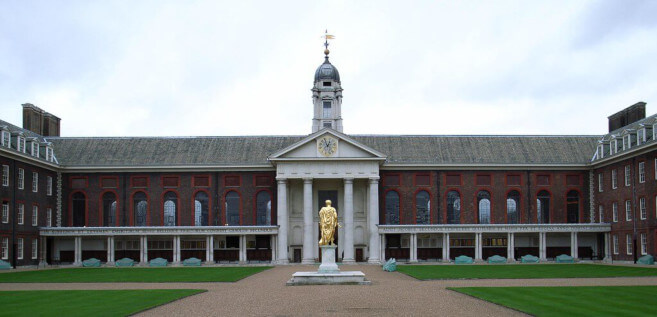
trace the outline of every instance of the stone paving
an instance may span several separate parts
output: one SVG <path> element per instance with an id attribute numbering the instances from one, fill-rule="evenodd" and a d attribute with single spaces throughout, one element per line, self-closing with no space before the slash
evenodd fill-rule
<path id="1" fill-rule="evenodd" d="M 315 271 L 317 266 L 280 266 L 252 276 L 235 283 L 44 283 L 0 284 L 0 290 L 37 289 L 128 289 L 183 288 L 207 289 L 208 292 L 186 298 L 143 312 L 138 316 L 337 316 L 347 315 L 374 316 L 520 316 L 525 314 L 451 291 L 445 287 L 472 286 L 584 286 L 607 285 L 657 285 L 657 277 L 621 278 L 541 279 L 460 280 L 421 281 L 397 272 L 391 273 L 383 272 L 380 266 L 361 265 L 341 267 L 345 269 L 363 271 L 372 282 L 371 286 L 285 286 L 285 282 L 297 271 Z"/>

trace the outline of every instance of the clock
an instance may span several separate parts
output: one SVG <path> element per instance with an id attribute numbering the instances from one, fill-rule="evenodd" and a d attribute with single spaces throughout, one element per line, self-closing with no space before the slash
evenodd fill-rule
<path id="1" fill-rule="evenodd" d="M 337 151 L 338 144 L 338 140 L 332 137 L 328 136 L 324 136 L 319 139 L 318 140 L 317 144 L 319 153 L 327 157 L 334 155 Z"/>

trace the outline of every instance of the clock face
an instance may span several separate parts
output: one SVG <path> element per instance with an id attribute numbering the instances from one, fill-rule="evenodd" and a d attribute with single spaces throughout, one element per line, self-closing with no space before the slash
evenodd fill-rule
<path id="1" fill-rule="evenodd" d="M 319 139 L 317 145 L 318 143 L 318 150 L 322 155 L 327 156 L 325 157 L 331 156 L 336 153 L 337 149 L 337 145 L 338 141 L 334 138 L 326 136 Z"/>

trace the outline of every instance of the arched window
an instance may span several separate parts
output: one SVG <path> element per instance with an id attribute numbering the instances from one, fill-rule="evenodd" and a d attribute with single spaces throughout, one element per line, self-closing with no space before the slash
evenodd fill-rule
<path id="1" fill-rule="evenodd" d="M 195 198 L 195 203 L 194 222 L 195 226 L 207 226 L 209 217 L 208 213 L 209 207 L 209 201 L 207 193 L 201 191 L 196 193 Z"/>
<path id="2" fill-rule="evenodd" d="M 567 223 L 579 223 L 579 194 L 576 190 L 572 190 L 567 193 Z"/>
<path id="3" fill-rule="evenodd" d="M 518 191 L 513 190 L 508 193 L 507 198 L 507 223 L 511 224 L 515 224 L 519 223 L 519 216 L 518 209 L 520 205 L 520 195 Z"/>
<path id="4" fill-rule="evenodd" d="M 450 191 L 447 195 L 447 224 L 460 224 L 460 213 L 461 209 L 460 198 L 460 194 L 456 191 Z"/>
<path id="5" fill-rule="evenodd" d="M 428 192 L 424 191 L 421 191 L 416 194 L 416 224 L 430 224 L 430 196 Z"/>
<path id="6" fill-rule="evenodd" d="M 266 191 L 259 191 L 256 197 L 256 225 L 271 225 L 271 195 Z"/>
<path id="7" fill-rule="evenodd" d="M 146 226 L 146 219 L 148 207 L 148 203 L 146 198 L 146 194 L 143 192 L 138 192 L 134 194 L 133 198 L 134 226 Z"/>
<path id="8" fill-rule="evenodd" d="M 82 192 L 78 192 L 72 195 L 72 205 L 73 227 L 82 227 L 86 225 L 85 221 L 86 211 L 86 197 Z"/>
<path id="9" fill-rule="evenodd" d="M 226 223 L 233 226 L 240 225 L 240 214 L 239 216 L 240 208 L 240 198 L 238 193 L 234 191 L 231 191 L 226 194 L 225 199 Z"/>
<path id="10" fill-rule="evenodd" d="M 483 224 L 490 224 L 491 222 L 490 217 L 491 219 L 491 208 L 490 193 L 486 191 L 481 191 L 477 194 L 478 210 L 478 223 Z"/>
<path id="11" fill-rule="evenodd" d="M 385 199 L 385 224 L 394 225 L 400 223 L 399 219 L 400 211 L 399 200 L 400 202 L 399 195 L 396 191 L 390 191 L 386 192 Z"/>
<path id="12" fill-rule="evenodd" d="M 117 209 L 116 195 L 111 192 L 104 193 L 102 198 L 103 214 L 103 222 L 104 226 L 116 226 L 116 207 Z"/>
<path id="13" fill-rule="evenodd" d="M 163 212 L 164 216 L 164 226 L 176 226 L 177 204 L 177 197 L 176 193 L 170 191 L 164 194 L 164 208 Z"/>
<path id="14" fill-rule="evenodd" d="M 537 193 L 537 218 L 539 224 L 545 224 L 550 223 L 550 193 L 544 190 Z"/>

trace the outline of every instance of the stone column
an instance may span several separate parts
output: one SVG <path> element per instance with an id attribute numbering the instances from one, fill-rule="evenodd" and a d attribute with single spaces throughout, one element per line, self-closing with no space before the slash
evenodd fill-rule
<path id="1" fill-rule="evenodd" d="M 415 233 L 411 233 L 410 236 L 410 253 L 409 257 L 410 257 L 409 261 L 412 262 L 418 262 L 417 255 L 417 234 Z"/>
<path id="2" fill-rule="evenodd" d="M 545 261 L 547 260 L 546 255 L 546 250 L 547 240 L 546 242 L 547 237 L 545 232 L 539 232 L 539 260 L 541 261 Z"/>
<path id="3" fill-rule="evenodd" d="M 76 236 L 74 242 L 74 261 L 73 265 L 81 265 L 82 263 L 82 248 L 81 244 L 82 244 L 81 238 L 80 236 Z"/>
<path id="4" fill-rule="evenodd" d="M 483 261 L 482 256 L 482 243 L 483 245 L 482 237 L 482 233 L 475 233 L 475 261 Z"/>
<path id="5" fill-rule="evenodd" d="M 39 261 L 39 266 L 44 267 L 48 265 L 47 260 L 47 238 L 42 236 L 39 239 L 39 257 L 40 263 Z"/>
<path id="6" fill-rule="evenodd" d="M 386 238 L 385 234 L 380 234 L 380 259 L 381 263 L 385 263 L 386 261 L 385 254 Z"/>
<path id="7" fill-rule="evenodd" d="M 343 215 L 344 223 L 344 231 L 345 235 L 344 244 L 344 254 L 343 263 L 348 264 L 355 263 L 354 252 L 354 229 L 353 212 L 354 214 L 353 205 L 353 178 L 344 178 L 344 211 Z"/>
<path id="8" fill-rule="evenodd" d="M 206 263 L 209 264 L 214 264 L 214 237 L 213 235 L 209 235 L 207 236 L 206 237 Z"/>
<path id="9" fill-rule="evenodd" d="M 108 236 L 107 239 L 107 259 L 106 263 L 109 267 L 110 266 L 115 262 L 114 259 L 114 237 L 112 236 Z"/>
<path id="10" fill-rule="evenodd" d="M 611 262 L 612 258 L 611 257 L 611 240 L 610 238 L 611 234 L 607 232 L 608 233 L 604 233 L 604 257 L 603 261 L 607 262 Z"/>
<path id="11" fill-rule="evenodd" d="M 277 188 L 278 192 L 277 213 L 277 222 L 279 227 L 277 240 L 278 244 L 277 252 L 278 254 L 278 264 L 289 264 L 287 236 L 288 238 L 288 219 L 287 196 L 287 179 L 277 179 L 278 186 Z"/>
<path id="12" fill-rule="evenodd" d="M 275 264 L 276 263 L 277 255 L 277 242 L 276 240 L 277 236 L 275 235 L 271 235 L 270 239 L 271 257 L 271 264 Z"/>
<path id="13" fill-rule="evenodd" d="M 369 252 L 370 252 L 369 256 L 368 263 L 375 264 L 380 264 L 380 260 L 379 249 L 380 248 L 379 241 L 378 225 L 379 219 L 379 208 L 378 185 L 379 177 L 369 178 L 369 191 L 370 195 L 369 202 L 370 203 L 369 210 Z"/>
<path id="14" fill-rule="evenodd" d="M 574 257 L 572 258 L 577 259 L 578 257 L 578 233 L 576 232 L 571 232 L 571 257 Z"/>
<path id="15" fill-rule="evenodd" d="M 515 240 L 514 233 L 510 232 L 507 235 L 507 262 L 515 262 Z"/>
<path id="16" fill-rule="evenodd" d="M 302 264 L 314 264 L 313 249 L 313 210 L 312 206 L 313 198 L 313 178 L 303 178 L 303 218 L 304 224 L 302 258 Z"/>
<path id="17" fill-rule="evenodd" d="M 240 264 L 245 264 L 246 262 L 246 239 L 245 235 L 240 235 L 239 238 L 239 255 L 238 259 Z"/>
<path id="18" fill-rule="evenodd" d="M 140 239 L 140 265 L 144 265 L 144 266 L 148 265 L 148 237 L 146 236 L 141 236 Z"/>
<path id="19" fill-rule="evenodd" d="M 450 238 L 449 233 L 443 233 L 442 254 L 442 262 L 450 262 L 449 253 L 450 255 L 450 245 L 449 240 Z"/>
<path id="20" fill-rule="evenodd" d="M 180 236 L 174 236 L 173 241 L 173 264 L 176 265 L 180 264 L 181 258 L 180 240 Z"/>

